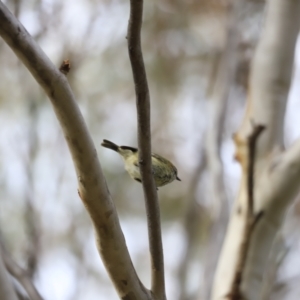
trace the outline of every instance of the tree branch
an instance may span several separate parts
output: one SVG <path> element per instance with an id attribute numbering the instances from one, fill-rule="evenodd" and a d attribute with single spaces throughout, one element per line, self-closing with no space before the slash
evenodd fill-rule
<path id="1" fill-rule="evenodd" d="M 29 103 L 28 118 L 29 116 L 30 122 L 28 133 L 28 139 L 29 143 L 28 158 L 25 164 L 25 170 L 27 177 L 27 188 L 24 194 L 25 205 L 24 214 L 25 226 L 27 233 L 27 240 L 28 244 L 26 253 L 27 259 L 27 271 L 31 278 L 33 278 L 37 270 L 40 251 L 40 239 L 41 231 L 38 225 L 39 216 L 37 214 L 34 204 L 34 188 L 33 165 L 36 159 L 38 146 L 37 127 L 37 110 L 38 108 L 37 99 L 28 99 Z"/>
<path id="2" fill-rule="evenodd" d="M 226 10 L 226 18 L 224 24 L 224 30 L 226 35 L 226 39 L 222 50 L 215 61 L 212 75 L 210 79 L 210 88 L 207 93 L 208 107 L 208 125 L 206 135 L 206 154 L 208 163 L 209 179 L 209 193 L 211 196 L 211 207 L 213 222 L 209 230 L 205 262 L 205 269 L 204 273 L 205 279 L 205 294 L 208 299 L 210 297 L 213 280 L 217 265 L 218 257 L 219 257 L 229 218 L 229 207 L 224 180 L 224 170 L 220 152 L 222 144 L 222 137 L 224 129 L 225 118 L 229 95 L 231 88 L 232 88 L 237 66 L 237 51 L 239 39 L 238 25 L 239 17 L 244 1 L 230 1 Z"/>
<path id="3" fill-rule="evenodd" d="M 2 258 L 2 250 L 0 246 L 0 290 L 1 300 L 18 300 L 17 296 L 13 288 L 13 284 L 9 277 L 3 261 Z"/>
<path id="4" fill-rule="evenodd" d="M 93 142 L 87 128 L 66 78 L 51 62 L 22 25 L 9 11 L 1 1 L 0 3 L 0 34 L 6 42 L 25 65 L 44 90 L 50 99 L 59 122 L 63 131 L 70 150 L 77 175 L 79 194 L 92 220 L 96 233 L 96 239 L 99 253 L 120 297 L 127 300 L 136 299 L 150 299 L 150 294 L 141 283 L 132 264 L 114 205 L 111 199 L 102 171 Z"/>
<path id="5" fill-rule="evenodd" d="M 151 289 L 154 295 L 158 299 L 165 299 L 164 263 L 161 232 L 160 215 L 157 192 L 152 173 L 151 152 L 150 112 L 150 98 L 145 69 L 143 59 L 141 45 L 141 32 L 143 8 L 143 0 L 130 0 L 130 16 L 128 28 L 128 48 L 135 86 L 138 124 L 138 136 L 139 158 L 139 162 L 142 180 L 144 195 L 147 214 L 149 241 L 152 269 L 152 285 Z"/>
<path id="6" fill-rule="evenodd" d="M 263 125 L 259 125 L 253 124 L 253 131 L 248 138 L 248 162 L 247 183 L 248 205 L 247 214 L 249 218 L 253 218 L 254 216 L 254 179 L 255 157 L 256 145 L 259 135 L 267 128 Z"/>
<path id="7" fill-rule="evenodd" d="M 254 193 L 255 187 L 254 183 L 255 165 L 255 149 L 258 138 L 265 128 L 265 126 L 261 125 L 257 125 L 253 124 L 253 131 L 248 138 L 248 163 L 247 186 L 247 209 L 245 229 L 243 239 L 241 245 L 236 267 L 234 279 L 232 285 L 231 290 L 227 298 L 233 300 L 242 300 L 245 298 L 242 294 L 240 285 L 241 285 L 243 278 L 243 274 L 249 249 L 251 238 L 256 225 L 262 215 L 262 211 L 256 215 L 255 215 L 253 207 L 254 207 Z"/>
<path id="8" fill-rule="evenodd" d="M 27 293 L 31 300 L 41 300 L 43 299 L 35 287 L 31 280 L 30 275 L 30 274 L 20 267 L 9 255 L 3 248 L 3 245 L 2 248 L 1 246 L 2 254 L 3 258 L 6 268 L 10 274 L 18 280 L 23 287 Z"/>
<path id="9" fill-rule="evenodd" d="M 267 8 L 264 28 L 253 59 L 249 87 L 247 103 L 247 109 L 241 126 L 237 133 L 237 137 L 239 141 L 245 140 L 252 130 L 251 123 L 249 120 L 254 120 L 259 124 L 264 124 L 267 128 L 266 132 L 257 145 L 257 160 L 269 154 L 276 147 L 283 147 L 283 125 L 288 93 L 289 91 L 293 67 L 296 38 L 299 32 L 299 0 L 275 0 L 267 3 Z M 245 153 L 246 157 L 247 147 L 245 143 Z"/>
<path id="10" fill-rule="evenodd" d="M 264 27 L 253 61 L 250 79 L 250 88 L 248 93 L 247 106 L 242 125 L 235 136 L 236 152 L 236 157 L 241 164 L 243 173 L 238 196 L 236 200 L 223 247 L 214 284 L 213 299 L 221 299 L 230 292 L 234 277 L 240 251 L 243 246 L 244 230 L 247 220 L 247 209 L 248 193 L 247 189 L 248 155 L 248 137 L 252 130 L 251 120 L 255 120 L 259 124 L 264 124 L 267 128 L 262 136 L 256 144 L 255 161 L 255 201 L 252 208 L 255 212 L 264 211 L 263 216 L 252 234 L 245 266 L 243 272 L 243 280 L 240 287 L 245 297 L 250 300 L 261 298 L 264 275 L 268 261 L 268 257 L 275 237 L 280 228 L 286 210 L 299 189 L 299 174 L 300 168 L 294 164 L 296 160 L 294 149 L 289 149 L 286 153 L 280 154 L 283 149 L 283 139 L 284 117 L 292 75 L 295 47 L 300 25 L 300 0 L 274 0 L 268 2 Z"/>

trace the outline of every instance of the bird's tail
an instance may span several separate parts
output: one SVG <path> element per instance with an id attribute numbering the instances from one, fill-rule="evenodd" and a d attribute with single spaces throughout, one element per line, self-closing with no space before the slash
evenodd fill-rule
<path id="1" fill-rule="evenodd" d="M 101 144 L 103 147 L 111 149 L 117 152 L 119 152 L 119 146 L 108 140 L 104 139 L 102 143 Z"/>

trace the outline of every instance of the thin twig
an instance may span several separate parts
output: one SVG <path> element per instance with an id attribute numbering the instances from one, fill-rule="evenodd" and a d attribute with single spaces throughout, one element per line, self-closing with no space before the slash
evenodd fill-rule
<path id="1" fill-rule="evenodd" d="M 147 214 L 149 241 L 152 269 L 152 285 L 151 289 L 156 299 L 165 299 L 164 263 L 161 233 L 160 214 L 157 193 L 152 173 L 151 154 L 150 112 L 150 98 L 142 52 L 141 47 L 141 33 L 143 6 L 143 0 L 130 0 L 130 16 L 128 28 L 128 48 L 135 86 L 138 124 L 138 134 L 139 160 Z"/>
<path id="2" fill-rule="evenodd" d="M 250 245 L 252 234 L 258 222 L 263 215 L 263 211 L 259 212 L 256 215 L 254 212 L 254 192 L 255 184 L 254 180 L 255 170 L 255 150 L 257 141 L 259 136 L 265 129 L 265 125 L 259 125 L 253 124 L 253 130 L 247 140 L 248 144 L 248 157 L 247 180 L 247 200 L 248 198 L 245 229 L 241 245 L 234 278 L 230 293 L 226 298 L 232 300 L 242 300 L 244 299 L 243 295 L 241 291 L 241 286 L 242 280 L 247 258 L 247 256 Z"/>

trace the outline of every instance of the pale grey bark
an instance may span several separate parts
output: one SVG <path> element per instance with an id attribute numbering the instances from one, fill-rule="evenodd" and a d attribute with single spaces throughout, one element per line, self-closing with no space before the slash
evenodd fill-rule
<path id="1" fill-rule="evenodd" d="M 283 124 L 286 106 L 292 75 L 295 46 L 300 24 L 300 0 L 273 0 L 268 2 L 264 30 L 256 51 L 252 67 L 247 107 L 243 123 L 235 136 L 236 148 L 236 157 L 241 164 L 243 173 L 239 193 L 235 204 L 220 258 L 214 284 L 212 299 L 223 299 L 229 293 L 236 270 L 237 260 L 243 239 L 246 218 L 247 204 L 247 184 L 248 156 L 247 139 L 252 129 L 251 121 L 266 126 L 266 130 L 262 134 L 258 141 L 256 149 L 255 176 L 255 211 L 265 213 L 254 230 L 250 244 L 241 286 L 241 290 L 247 300 L 254 300 L 261 299 L 262 293 L 263 280 L 269 255 L 274 238 L 280 228 L 285 211 L 299 190 L 300 182 L 300 141 L 282 154 L 283 144 Z"/>

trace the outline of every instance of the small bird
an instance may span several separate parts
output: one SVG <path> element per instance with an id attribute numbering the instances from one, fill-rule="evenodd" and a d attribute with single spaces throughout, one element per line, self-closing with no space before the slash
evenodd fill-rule
<path id="1" fill-rule="evenodd" d="M 119 146 L 115 144 L 110 141 L 104 139 L 101 145 L 106 148 L 113 150 L 120 154 L 124 160 L 125 168 L 131 177 L 135 180 L 141 183 L 141 177 L 140 173 L 139 164 L 138 149 L 128 146 Z M 177 170 L 175 166 L 171 162 L 164 158 L 159 155 L 152 153 L 152 170 L 156 186 L 156 187 L 160 187 L 170 183 L 175 180 L 182 181 L 177 175 Z"/>

